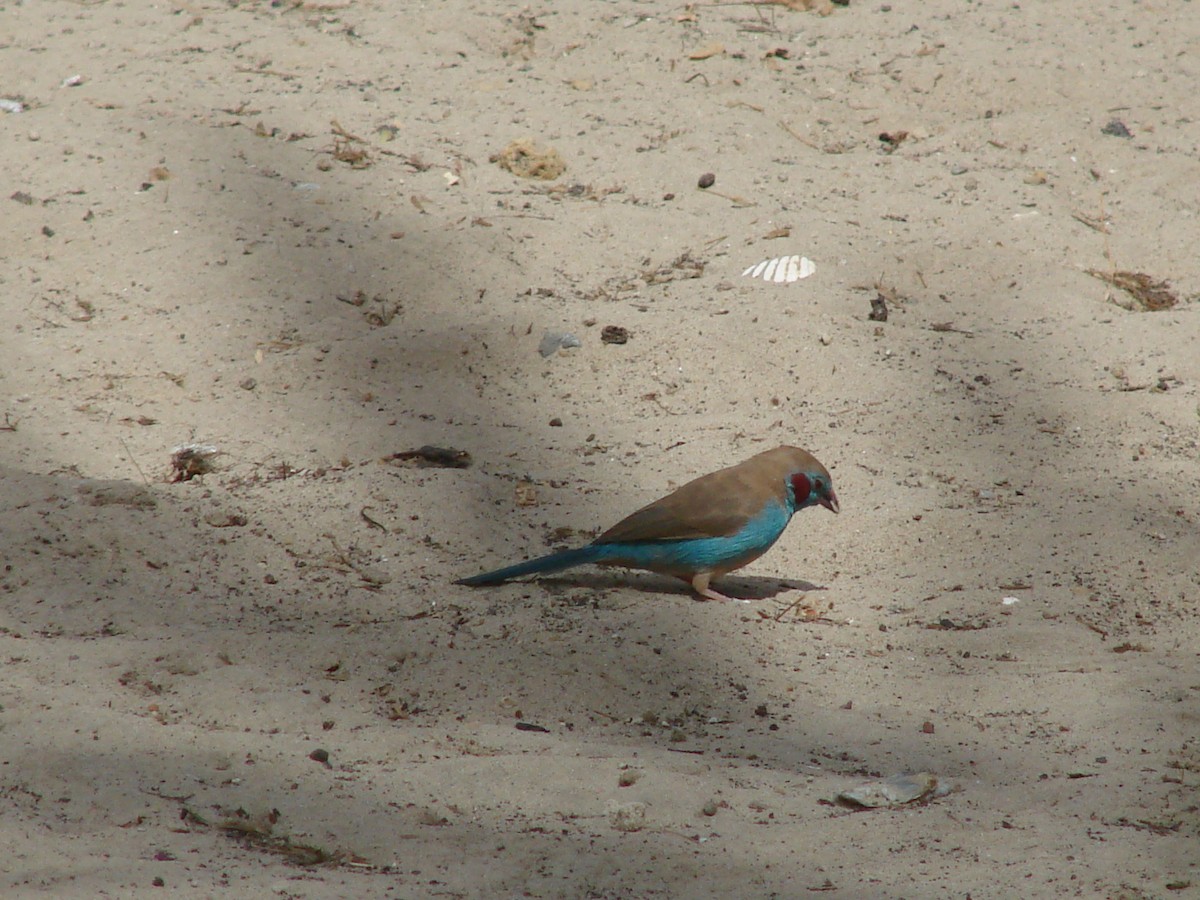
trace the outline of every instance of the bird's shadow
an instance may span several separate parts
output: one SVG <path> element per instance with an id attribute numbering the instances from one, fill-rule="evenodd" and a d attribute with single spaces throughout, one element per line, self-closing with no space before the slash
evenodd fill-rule
<path id="1" fill-rule="evenodd" d="M 603 590 L 626 588 L 646 593 L 674 594 L 696 598 L 688 584 L 678 579 L 658 575 L 617 571 L 610 573 L 578 573 L 543 576 L 533 580 L 551 587 Z M 764 600 L 773 598 L 788 591 L 820 591 L 828 588 L 801 580 L 751 576 L 725 577 L 713 583 L 715 589 L 733 599 Z"/>

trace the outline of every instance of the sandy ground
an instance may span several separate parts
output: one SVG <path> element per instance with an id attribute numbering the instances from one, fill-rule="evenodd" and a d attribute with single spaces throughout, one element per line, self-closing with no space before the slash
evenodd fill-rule
<path id="1" fill-rule="evenodd" d="M 772 6 L 570 1 L 525 8 L 470 2 L 37 2 L 0 7 L 0 73 L 2 160 L 0 523 L 0 834 L 4 896 L 564 897 L 1200 897 L 1200 471 L 1199 172 L 1200 12 L 1192 2 L 853 2 L 826 15 Z M 803 511 L 773 551 L 721 585 L 750 604 L 700 603 L 669 578 L 587 570 L 481 591 L 452 585 L 454 578 L 581 541 L 681 482 L 783 442 L 806 446 L 832 470 L 843 512 Z M 840 791 L 901 772 L 932 772 L 940 795 L 901 808 L 857 811 L 834 802 Z M 517 176 L 492 159 L 522 138 L 558 152 L 566 171 L 551 181 Z M 792 285 L 741 277 L 750 264 L 796 253 L 817 271 Z M 426 443 L 469 452 L 468 468 L 413 468 L 390 457 Z M 1180 302 L 1152 313 L 1109 278 L 1141 272 Z M 209 474 L 172 469 L 174 447 L 216 447 Z M 540 355 L 546 331 L 571 332 L 582 346 Z M 603 342 L 606 326 L 627 329 L 627 343 Z M 887 322 L 867 318 L 881 293 Z"/>

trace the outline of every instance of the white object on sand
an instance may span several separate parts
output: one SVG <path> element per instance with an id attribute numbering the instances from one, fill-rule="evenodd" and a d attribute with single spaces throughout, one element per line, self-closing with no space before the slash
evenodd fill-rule
<path id="1" fill-rule="evenodd" d="M 815 264 L 809 258 L 796 255 L 765 260 L 744 270 L 742 275 L 757 278 L 761 277 L 765 281 L 781 284 L 790 283 L 808 277 L 814 273 L 816 269 Z"/>

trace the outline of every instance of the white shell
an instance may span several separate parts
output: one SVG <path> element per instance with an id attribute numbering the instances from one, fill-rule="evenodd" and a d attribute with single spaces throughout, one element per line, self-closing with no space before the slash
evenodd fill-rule
<path id="1" fill-rule="evenodd" d="M 778 284 L 791 283 L 810 276 L 816 271 L 815 265 L 809 258 L 796 255 L 766 260 L 745 269 L 741 275 L 761 279 Z"/>

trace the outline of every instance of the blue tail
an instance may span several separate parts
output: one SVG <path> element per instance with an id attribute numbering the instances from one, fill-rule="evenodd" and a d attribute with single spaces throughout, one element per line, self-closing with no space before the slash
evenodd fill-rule
<path id="1" fill-rule="evenodd" d="M 562 551 L 492 571 L 458 580 L 456 584 L 471 586 L 479 586 L 499 584 L 513 579 L 532 574 L 557 572 L 579 565 L 598 562 L 612 555 L 612 547 L 594 544 L 578 548 Z"/>

